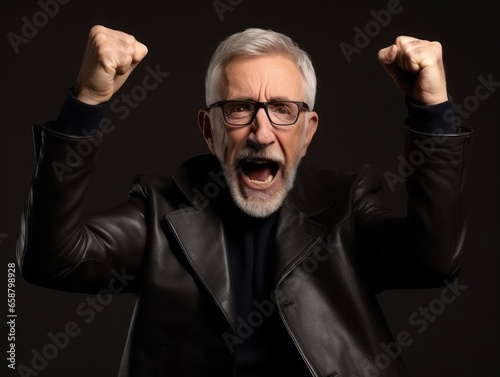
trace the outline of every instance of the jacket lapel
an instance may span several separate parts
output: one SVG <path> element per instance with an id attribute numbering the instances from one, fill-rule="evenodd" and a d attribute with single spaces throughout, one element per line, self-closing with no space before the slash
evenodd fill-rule
<path id="1" fill-rule="evenodd" d="M 325 175 L 308 164 L 301 164 L 298 169 L 294 187 L 283 204 L 278 221 L 276 232 L 276 277 L 278 282 L 290 271 L 310 254 L 322 241 L 327 229 L 320 221 L 313 221 L 336 206 L 341 195 L 334 187 Z"/>
<path id="2" fill-rule="evenodd" d="M 229 269 L 229 263 L 225 233 L 221 217 L 213 203 L 223 200 L 226 185 L 221 170 L 220 165 L 215 157 L 207 155 L 195 157 L 185 162 L 176 172 L 172 178 L 175 184 L 181 191 L 188 204 L 182 203 L 178 206 L 182 209 L 165 214 L 165 219 L 194 271 L 223 312 L 233 328 L 236 320 L 236 311 Z"/>
<path id="3" fill-rule="evenodd" d="M 224 313 L 230 324 L 234 328 L 236 313 L 229 270 L 227 248 L 222 223 L 218 217 L 214 215 L 210 209 L 206 208 L 202 210 L 192 207 L 166 214 L 165 218 L 176 238 L 191 266 L 201 281 Z"/>
<path id="4" fill-rule="evenodd" d="M 275 270 L 276 282 L 278 282 L 310 253 L 321 241 L 326 231 L 326 227 L 309 219 L 296 208 L 288 202 L 285 202 L 281 209 L 276 230 L 276 242 L 275 246 L 276 254 L 276 263 Z"/>
<path id="5" fill-rule="evenodd" d="M 218 206 L 214 202 L 220 202 L 222 195 L 216 195 L 210 200 L 203 196 L 206 188 L 211 187 L 211 194 L 217 185 L 222 192 L 225 187 L 219 163 L 214 156 L 199 156 L 185 162 L 172 178 L 190 205 L 179 205 L 182 209 L 167 213 L 165 218 L 193 269 L 212 296 L 234 328 L 236 320 L 236 310 L 230 274 L 227 246 L 221 214 L 216 211 Z M 300 167 L 294 187 L 282 206 L 276 225 L 275 248 L 276 252 L 275 281 L 278 282 L 305 258 L 321 243 L 327 228 L 312 219 L 335 205 L 339 196 L 319 173 L 311 167 Z"/>

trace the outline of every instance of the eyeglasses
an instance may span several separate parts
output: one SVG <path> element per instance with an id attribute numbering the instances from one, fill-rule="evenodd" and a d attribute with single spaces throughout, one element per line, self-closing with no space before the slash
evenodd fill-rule
<path id="1" fill-rule="evenodd" d="M 271 123 L 277 126 L 288 126 L 296 123 L 300 114 L 301 110 L 309 111 L 309 107 L 305 102 L 297 101 L 275 101 L 265 102 L 243 101 L 219 101 L 212 104 L 207 108 L 221 107 L 225 122 L 230 125 L 239 126 L 246 126 L 253 122 L 257 112 L 262 107 Z"/>

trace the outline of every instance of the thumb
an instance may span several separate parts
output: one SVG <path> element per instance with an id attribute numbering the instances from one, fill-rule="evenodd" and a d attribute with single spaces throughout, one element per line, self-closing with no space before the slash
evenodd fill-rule
<path id="1" fill-rule="evenodd" d="M 409 90 L 409 83 L 410 79 L 407 72 L 402 71 L 399 66 L 397 61 L 400 48 L 395 44 L 393 44 L 378 51 L 378 58 L 381 64 L 390 77 L 391 77 L 397 86 L 403 93 L 407 94 Z"/>
<path id="2" fill-rule="evenodd" d="M 124 78 L 127 78 L 148 53 L 147 46 L 137 41 L 136 40 L 132 46 L 131 61 L 126 60 L 118 64 L 116 68 L 116 75 L 125 76 Z"/>
<path id="3" fill-rule="evenodd" d="M 378 51 L 378 58 L 379 60 L 384 66 L 393 64 L 395 62 L 397 55 L 398 49 L 397 45 L 393 44 Z"/>

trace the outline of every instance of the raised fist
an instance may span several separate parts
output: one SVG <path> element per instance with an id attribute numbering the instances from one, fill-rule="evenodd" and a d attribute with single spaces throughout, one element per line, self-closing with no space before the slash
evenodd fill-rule
<path id="1" fill-rule="evenodd" d="M 93 105 L 106 102 L 116 93 L 126 80 L 133 70 L 145 56 L 148 51 L 146 46 L 138 41 L 132 36 L 123 32 L 96 25 L 90 31 L 85 53 L 74 90 L 74 93 L 77 99 L 85 103 Z"/>
<path id="2" fill-rule="evenodd" d="M 448 99 L 447 94 L 445 74 L 442 55 L 442 47 L 439 42 L 422 40 L 407 36 L 399 36 L 393 45 L 380 50 L 378 54 L 378 58 L 386 70 L 393 79 L 398 87 L 415 102 L 425 105 L 433 105 L 444 102 Z"/>

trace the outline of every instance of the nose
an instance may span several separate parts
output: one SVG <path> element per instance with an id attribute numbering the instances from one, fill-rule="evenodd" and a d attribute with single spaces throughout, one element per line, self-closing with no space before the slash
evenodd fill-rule
<path id="1" fill-rule="evenodd" d="M 260 150 L 274 143 L 276 139 L 275 137 L 273 125 L 271 124 L 269 119 L 263 108 L 258 109 L 253 122 L 250 126 L 250 132 L 248 136 L 248 143 L 253 149 Z"/>

